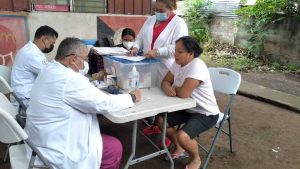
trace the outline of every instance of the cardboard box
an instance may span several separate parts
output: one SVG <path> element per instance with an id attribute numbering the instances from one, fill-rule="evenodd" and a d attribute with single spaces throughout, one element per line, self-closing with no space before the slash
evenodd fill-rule
<path id="1" fill-rule="evenodd" d="M 139 83 L 139 88 L 144 88 L 153 87 L 157 86 L 157 67 L 160 63 L 158 59 L 145 59 L 141 61 L 137 62 L 134 62 L 123 59 L 117 58 L 112 57 L 114 56 L 103 56 L 104 66 L 105 69 L 107 73 L 111 74 L 115 74 L 117 79 L 117 85 L 121 88 L 125 90 L 129 89 L 129 81 L 128 79 L 129 73 L 132 69 L 135 64 L 137 71 L 138 71 L 140 76 Z"/>

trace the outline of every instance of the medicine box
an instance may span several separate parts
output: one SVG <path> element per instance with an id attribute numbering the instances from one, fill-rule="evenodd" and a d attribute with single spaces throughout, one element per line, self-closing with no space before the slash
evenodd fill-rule
<path id="1" fill-rule="evenodd" d="M 155 87 L 157 82 L 157 66 L 160 64 L 159 59 L 145 59 L 141 61 L 137 62 L 130 61 L 125 59 L 116 58 L 112 56 L 103 56 L 104 66 L 105 69 L 108 74 L 116 74 L 117 84 L 119 87 L 125 90 L 129 89 L 129 79 L 128 81 L 129 73 L 135 64 L 137 71 L 138 71 L 140 76 L 139 83 L 139 88 L 142 88 Z"/>

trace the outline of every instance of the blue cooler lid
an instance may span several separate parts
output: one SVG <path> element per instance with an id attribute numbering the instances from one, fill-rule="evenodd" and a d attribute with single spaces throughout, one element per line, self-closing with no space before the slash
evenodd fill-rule
<path id="1" fill-rule="evenodd" d="M 92 39 L 82 39 L 82 40 L 85 44 L 86 45 L 92 45 L 93 46 L 96 42 L 98 40 Z"/>
<path id="2" fill-rule="evenodd" d="M 151 63 L 156 63 L 160 62 L 160 59 L 154 58 L 147 58 L 137 62 L 128 60 L 126 59 L 117 58 L 112 56 L 104 56 L 110 59 L 124 64 L 128 64 L 141 63 L 147 64 L 148 62 L 148 64 Z"/>

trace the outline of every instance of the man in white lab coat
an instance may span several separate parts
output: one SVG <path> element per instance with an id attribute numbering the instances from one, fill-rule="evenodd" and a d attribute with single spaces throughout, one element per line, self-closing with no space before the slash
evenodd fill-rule
<path id="1" fill-rule="evenodd" d="M 15 60 L 13 64 L 11 76 L 11 85 L 17 97 L 27 106 L 30 98 L 30 93 L 33 84 L 37 76 L 41 69 L 45 67 L 47 60 L 45 54 L 50 52 L 53 50 L 55 42 L 58 37 L 58 33 L 52 28 L 48 26 L 41 26 L 36 30 L 33 42 L 29 41 L 26 45 L 19 50 L 16 56 Z"/>
<path id="2" fill-rule="evenodd" d="M 54 61 L 50 62 L 39 74 L 32 88 L 31 97 L 27 111 L 27 120 L 25 129 L 34 145 L 36 145 L 42 153 L 56 169 L 100 169 L 118 169 L 121 160 L 122 152 L 122 147 L 120 142 L 115 138 L 101 134 L 96 114 L 108 113 L 111 111 L 119 110 L 133 106 L 134 102 L 138 102 L 141 98 L 141 94 L 139 90 L 135 90 L 129 94 L 110 95 L 102 92 L 91 84 L 86 77 L 82 75 L 86 72 L 88 50 L 82 41 L 76 38 L 66 38 L 60 44 Z M 31 154 L 31 150 L 27 146 L 27 154 L 29 159 Z"/>

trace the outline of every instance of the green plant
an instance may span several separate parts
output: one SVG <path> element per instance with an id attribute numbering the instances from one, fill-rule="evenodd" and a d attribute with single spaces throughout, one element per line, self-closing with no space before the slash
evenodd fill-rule
<path id="1" fill-rule="evenodd" d="M 296 71 L 298 68 L 298 66 L 293 64 L 288 64 L 287 66 L 287 70 L 290 71 Z"/>
<path id="2" fill-rule="evenodd" d="M 300 18 L 300 0 L 257 0 L 254 6 L 247 6 L 240 9 L 235 12 L 241 17 L 240 24 L 244 26 L 251 36 L 249 42 L 248 48 L 251 53 L 256 55 L 260 53 L 263 49 L 263 45 L 267 35 L 270 33 L 269 28 L 273 23 L 278 22 L 282 20 L 287 19 L 291 20 L 291 17 Z M 290 28 L 294 28 L 291 25 Z M 291 35 L 293 32 L 291 30 Z"/>
<path id="3" fill-rule="evenodd" d="M 281 69 L 281 67 L 279 63 L 275 62 L 271 64 L 271 68 L 272 70 L 276 70 L 277 71 Z"/>
<path id="4" fill-rule="evenodd" d="M 290 64 L 286 66 L 275 62 L 264 61 L 258 58 L 250 57 L 248 55 L 248 51 L 239 47 L 226 44 L 222 44 L 214 42 L 205 46 L 203 54 L 199 57 L 210 67 L 220 67 L 218 66 L 231 68 L 233 69 L 244 72 L 254 71 L 269 72 L 293 72 L 297 71 L 298 67 L 296 65 Z"/>
<path id="5" fill-rule="evenodd" d="M 200 9 L 205 9 L 209 8 L 211 4 L 211 0 L 188 0 L 184 2 L 187 7 L 187 10 L 185 11 L 185 15 L 187 23 L 189 30 L 189 34 L 194 37 L 198 39 L 201 43 L 210 42 L 211 40 L 211 36 L 209 28 L 209 24 L 210 24 L 212 18 L 212 14 L 206 13 L 200 13 Z"/>

